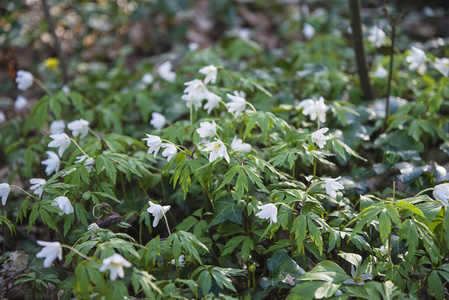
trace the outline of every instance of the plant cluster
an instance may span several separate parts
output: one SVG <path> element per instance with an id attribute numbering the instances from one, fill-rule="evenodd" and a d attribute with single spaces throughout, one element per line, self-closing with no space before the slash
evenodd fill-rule
<path id="1" fill-rule="evenodd" d="M 442 166 L 449 153 L 447 108 L 449 59 L 413 46 L 395 56 L 392 77 L 387 79 L 390 57 L 376 58 L 377 51 L 391 42 L 381 27 L 373 26 L 366 34 L 367 52 L 373 59 L 371 78 L 379 96 L 389 98 L 385 86 L 391 83 L 393 97 L 387 106 L 384 99 L 364 103 L 357 82 L 350 44 L 344 36 L 326 33 L 326 18 L 318 13 L 302 24 L 304 40 L 289 44 L 282 53 L 273 50 L 265 51 L 245 34 L 229 37 L 212 47 L 200 50 L 193 48 L 176 59 L 158 56 L 142 62 L 133 72 L 124 64 L 124 55 L 112 69 L 102 64 L 84 65 L 67 86 L 57 81 L 59 77 L 19 70 L 15 79 L 20 94 L 38 84 L 45 94 L 33 105 L 22 95 L 13 103 L 18 116 L 8 119 L 0 110 L 2 152 L 4 161 L 14 173 L 0 184 L 2 207 L 0 223 L 13 237 L 33 233 L 35 240 L 21 247 L 30 262 L 19 251 L 7 252 L 2 267 L 1 294 L 15 286 L 24 286 L 28 296 L 42 298 L 48 285 L 60 299 L 122 298 L 243 299 L 285 298 L 290 299 L 416 299 L 425 294 L 440 300 L 446 298 L 449 279 L 449 182 L 446 167 Z M 47 72 L 57 72 L 58 59 L 52 58 L 41 63 Z M 30 180 L 26 185 L 11 183 L 16 175 Z M 445 157 L 440 161 L 425 154 L 430 150 L 438 152 Z M 282 26 L 296 25 L 296 18 L 287 18 Z M 38 233 L 36 228 L 45 228 L 45 233 Z M 20 114 L 30 108 L 29 114 Z"/>

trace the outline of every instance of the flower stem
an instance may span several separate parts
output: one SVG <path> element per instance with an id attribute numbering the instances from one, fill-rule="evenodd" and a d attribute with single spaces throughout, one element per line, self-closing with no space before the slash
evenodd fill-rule
<path id="1" fill-rule="evenodd" d="M 249 107 L 250 106 L 253 110 L 253 111 L 257 112 L 257 110 L 255 108 L 250 102 L 246 101 L 246 105 L 247 103 Z"/>
<path id="2" fill-rule="evenodd" d="M 69 138 L 78 148 L 86 157 L 89 157 L 89 155 L 87 155 L 84 151 L 74 139 L 70 138 Z"/>
<path id="3" fill-rule="evenodd" d="M 20 190 L 29 196 L 35 199 L 40 200 L 40 199 L 33 195 L 29 193 L 20 187 L 15 185 L 11 185 L 9 186 L 14 187 Z"/>
<path id="4" fill-rule="evenodd" d="M 168 221 L 164 212 L 162 210 L 162 213 L 164 217 L 166 225 L 169 235 L 171 235 L 171 232 L 169 226 Z"/>
<path id="5" fill-rule="evenodd" d="M 95 261 L 82 253 L 76 249 L 68 245 L 62 244 L 61 243 L 61 247 L 66 248 L 76 253 L 82 257 L 92 262 L 96 262 Z"/>
<path id="6" fill-rule="evenodd" d="M 44 83 L 37 78 L 34 78 L 34 82 L 35 82 L 50 96 L 54 95 L 53 94 L 48 87 L 46 87 Z"/>

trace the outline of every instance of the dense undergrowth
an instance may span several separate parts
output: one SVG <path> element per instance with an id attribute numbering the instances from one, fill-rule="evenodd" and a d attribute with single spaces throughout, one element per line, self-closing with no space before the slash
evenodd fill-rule
<path id="1" fill-rule="evenodd" d="M 5 84 L 2 92 L 28 96 L 36 101 L 18 97 L 14 103 L 7 97 L 1 98 L 0 125 L 2 176 L 0 191 L 2 201 L 0 223 L 4 227 L 1 281 L 1 297 L 107 299 L 138 298 L 163 299 L 322 299 L 391 299 L 448 298 L 449 267 L 448 158 L 449 63 L 446 40 L 440 38 L 418 45 L 399 30 L 390 80 L 390 29 L 381 12 L 365 22 L 365 43 L 372 87 L 377 99 L 367 102 L 359 86 L 345 1 L 324 8 L 316 1 L 309 7 L 279 1 L 274 8 L 285 10 L 274 33 L 287 43 L 271 48 L 257 39 L 257 31 L 231 30 L 210 46 L 180 44 L 165 54 L 167 46 L 153 47 L 151 42 L 165 36 L 174 44 L 187 29 L 178 23 L 182 11 L 189 15 L 187 1 L 119 2 L 125 5 L 102 1 L 53 5 L 53 14 L 62 23 L 64 9 L 69 19 L 73 8 L 78 18 L 71 26 L 83 25 L 83 48 L 69 59 L 69 82 L 63 84 L 57 58 L 35 61 L 30 69 L 18 72 L 11 84 Z M 161 13 L 160 31 L 155 30 L 139 47 L 122 42 L 113 53 L 89 52 L 89 39 L 110 46 L 112 28 L 124 28 L 126 19 L 138 20 Z M 27 6 L 10 8 L 10 13 L 3 20 L 13 25 L 3 33 L 3 40 L 14 47 L 28 43 L 45 28 L 18 38 Z M 222 27 L 237 19 L 236 12 L 247 4 L 212 2 L 210 12 Z M 155 55 L 137 60 L 131 57 L 148 47 Z M 388 115 L 386 119 L 386 98 L 390 98 Z M 262 12 L 267 6 L 252 4 Z M 391 97 L 386 91 L 391 83 Z"/>

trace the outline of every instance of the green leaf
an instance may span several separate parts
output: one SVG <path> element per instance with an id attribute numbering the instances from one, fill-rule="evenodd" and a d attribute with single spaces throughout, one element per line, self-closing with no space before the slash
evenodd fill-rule
<path id="1" fill-rule="evenodd" d="M 302 246 L 306 236 L 307 228 L 307 219 L 305 215 L 298 215 L 300 216 L 296 217 L 293 223 L 291 231 L 295 233 L 296 238 L 296 242 L 299 249 L 301 249 Z"/>
<path id="2" fill-rule="evenodd" d="M 272 275 L 273 280 L 276 282 L 282 282 L 288 284 L 289 280 L 287 279 L 287 275 L 291 276 L 295 279 L 299 279 L 305 272 L 288 254 L 287 250 L 282 249 L 275 252 L 270 259 L 267 260 L 267 266 Z"/>
<path id="3" fill-rule="evenodd" d="M 319 263 L 310 271 L 301 276 L 301 280 L 313 280 L 326 281 L 331 282 L 336 284 L 340 284 L 347 279 L 350 278 L 342 268 L 335 263 L 331 261 L 326 260 Z"/>
<path id="4" fill-rule="evenodd" d="M 291 293 L 299 296 L 298 299 L 307 300 L 317 299 L 328 298 L 332 297 L 340 287 L 340 284 L 335 284 L 329 281 L 313 281 L 309 282 L 303 282 L 291 290 Z M 286 300 L 295 299 L 297 298 L 288 296 Z"/>
<path id="5" fill-rule="evenodd" d="M 442 225 L 444 229 L 443 234 L 446 241 L 447 246 L 449 249 L 449 216 L 448 209 L 445 209 L 444 212 L 445 212 L 443 217 L 443 221 Z"/>
<path id="6" fill-rule="evenodd" d="M 198 278 L 198 282 L 200 285 L 204 295 L 206 295 L 209 293 L 212 283 L 212 278 L 210 274 L 207 270 L 204 270 L 200 275 Z"/>
<path id="7" fill-rule="evenodd" d="M 226 255 L 232 253 L 236 247 L 240 244 L 245 240 L 245 236 L 237 236 L 235 237 L 234 237 L 227 242 L 224 248 L 222 255 Z"/>
<path id="8" fill-rule="evenodd" d="M 240 203 L 236 203 L 231 197 L 227 196 L 228 197 L 220 198 L 216 203 L 214 213 L 214 217 L 209 227 L 209 228 L 213 226 L 224 222 L 228 220 L 234 223 L 241 225 L 242 223 L 243 211 L 243 207 Z"/>
<path id="9" fill-rule="evenodd" d="M 248 237 L 245 237 L 242 247 L 242 256 L 244 261 L 247 261 L 251 253 L 251 250 L 254 250 L 254 244 L 251 238 L 251 237 L 246 236 Z"/>
<path id="10" fill-rule="evenodd" d="M 234 177 L 237 173 L 238 172 L 241 170 L 241 166 L 240 165 L 236 165 L 231 168 L 225 173 L 224 178 L 222 182 L 218 188 L 216 189 L 218 190 L 222 189 L 226 184 L 230 183 L 230 182 Z"/>
<path id="11" fill-rule="evenodd" d="M 360 266 L 362 262 L 362 258 L 361 256 L 357 254 L 351 253 L 340 252 L 338 255 L 344 259 L 349 262 L 356 267 Z"/>
<path id="12" fill-rule="evenodd" d="M 385 209 L 381 211 L 379 219 L 379 231 L 381 238 L 383 244 L 385 245 L 387 242 L 391 233 L 391 220 L 387 214 L 387 210 Z"/>
<path id="13" fill-rule="evenodd" d="M 430 274 L 427 281 L 428 284 L 429 294 L 434 296 L 437 300 L 441 300 L 445 299 L 445 296 L 444 287 L 438 274 L 436 270 L 433 270 Z"/>
<path id="14" fill-rule="evenodd" d="M 308 218 L 307 222 L 309 230 L 310 236 L 310 237 L 317 247 L 320 254 L 321 255 L 322 255 L 323 249 L 323 241 L 320 230 L 317 227 L 314 223 L 312 219 Z"/>

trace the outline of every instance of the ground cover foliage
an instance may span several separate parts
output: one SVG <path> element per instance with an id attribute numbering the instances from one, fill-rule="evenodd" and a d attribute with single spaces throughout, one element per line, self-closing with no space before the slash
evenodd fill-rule
<path id="1" fill-rule="evenodd" d="M 448 157 L 449 53 L 444 31 L 436 25 L 446 21 L 447 7 L 410 7 L 404 11 L 393 3 L 366 2 L 362 12 L 364 42 L 374 100 L 367 100 L 360 86 L 351 34 L 347 1 L 266 1 L 47 1 L 66 61 L 48 55 L 52 27 L 43 16 L 41 1 L 20 3 L 7 2 L 0 24 L 5 70 L 0 91 L 1 182 L 0 186 L 2 239 L 0 294 L 4 298 L 113 299 L 131 298 L 172 299 L 444 299 L 448 297 L 449 266 Z M 393 48 L 389 19 L 398 21 Z"/>

